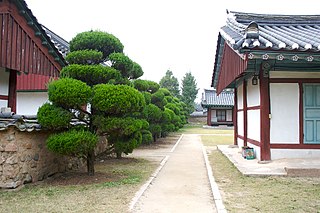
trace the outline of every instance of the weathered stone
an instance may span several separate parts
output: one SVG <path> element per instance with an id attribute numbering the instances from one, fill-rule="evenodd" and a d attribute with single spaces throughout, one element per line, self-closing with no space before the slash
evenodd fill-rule
<path id="1" fill-rule="evenodd" d="M 0 152 L 3 152 L 5 149 L 3 145 L 0 145 Z"/>
<path id="2" fill-rule="evenodd" d="M 13 143 L 10 143 L 5 146 L 5 150 L 3 151 L 10 152 L 17 152 L 18 150 L 18 149 L 17 145 Z"/>
<path id="3" fill-rule="evenodd" d="M 20 161 L 23 162 L 27 161 L 26 160 L 26 156 L 25 155 L 21 155 L 20 157 Z"/>
<path id="4" fill-rule="evenodd" d="M 68 168 L 70 171 L 72 169 L 73 165 L 72 163 L 68 163 L 67 169 Z"/>
<path id="5" fill-rule="evenodd" d="M 29 171 L 29 167 L 27 163 L 24 163 L 22 166 L 21 173 L 23 174 L 27 174 Z"/>
<path id="6" fill-rule="evenodd" d="M 0 159 L 0 165 L 4 163 L 5 162 L 5 158 L 1 156 Z"/>
<path id="7" fill-rule="evenodd" d="M 21 185 L 23 183 L 20 181 L 16 181 L 16 182 L 11 180 L 11 181 L 4 183 L 0 183 L 0 188 L 9 189 L 14 189 Z"/>
<path id="8" fill-rule="evenodd" d="M 15 177 L 16 177 L 19 172 L 19 168 L 20 167 L 9 164 L 5 163 L 3 166 L 3 176 L 7 178 L 11 178 L 11 179 Z"/>
<path id="9" fill-rule="evenodd" d="M 2 176 L 3 167 L 4 166 L 0 165 L 0 170 Z"/>
<path id="10" fill-rule="evenodd" d="M 18 163 L 18 159 L 16 155 L 12 155 L 11 157 L 7 158 L 6 163 L 11 165 L 16 164 Z"/>
<path id="11" fill-rule="evenodd" d="M 37 153 L 35 154 L 33 159 L 36 161 L 40 160 L 39 159 L 39 154 Z"/>
<path id="12" fill-rule="evenodd" d="M 32 157 L 29 155 L 26 156 L 26 161 L 29 162 L 32 160 Z"/>
<path id="13" fill-rule="evenodd" d="M 30 142 L 28 142 L 24 144 L 23 147 L 27 149 L 31 149 L 32 147 L 32 143 Z"/>
<path id="14" fill-rule="evenodd" d="M 15 134 L 14 133 L 7 136 L 7 141 L 14 141 L 15 139 Z"/>
<path id="15" fill-rule="evenodd" d="M 22 175 L 20 174 L 19 174 L 13 178 L 13 181 L 16 181 L 14 182 L 18 181 L 22 179 Z"/>
<path id="16" fill-rule="evenodd" d="M 24 184 L 31 183 L 32 181 L 32 176 L 29 174 L 27 174 L 23 181 Z"/>
<path id="17" fill-rule="evenodd" d="M 33 161 L 30 163 L 30 168 L 36 168 L 37 167 L 37 163 Z"/>

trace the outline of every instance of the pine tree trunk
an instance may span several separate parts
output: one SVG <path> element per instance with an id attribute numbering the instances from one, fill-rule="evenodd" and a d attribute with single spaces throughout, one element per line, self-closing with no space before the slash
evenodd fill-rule
<path id="1" fill-rule="evenodd" d="M 119 159 L 123 158 L 122 157 L 122 152 L 118 152 L 117 150 L 116 154 L 116 158 Z"/>
<path id="2" fill-rule="evenodd" d="M 87 158 L 87 171 L 89 176 L 93 176 L 95 172 L 94 167 L 95 155 L 94 157 L 94 152 L 93 150 L 89 152 Z"/>

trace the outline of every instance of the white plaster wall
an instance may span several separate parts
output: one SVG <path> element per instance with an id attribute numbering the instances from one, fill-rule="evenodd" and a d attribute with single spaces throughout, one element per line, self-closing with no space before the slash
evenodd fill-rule
<path id="1" fill-rule="evenodd" d="M 260 110 L 248 110 L 247 114 L 248 116 L 247 120 L 248 124 L 247 126 L 248 132 L 248 133 L 247 137 L 250 139 L 257 140 L 255 141 L 260 141 Z"/>
<path id="2" fill-rule="evenodd" d="M 46 92 L 18 92 L 17 95 L 17 114 L 22 115 L 36 115 L 39 107 L 43 105 L 44 103 L 48 101 L 48 93 Z"/>
<path id="3" fill-rule="evenodd" d="M 232 110 L 227 110 L 226 113 L 226 121 L 232 121 Z"/>
<path id="4" fill-rule="evenodd" d="M 299 144 L 299 85 L 296 83 L 271 83 L 270 86 L 270 100 L 271 110 L 270 131 L 270 143 L 274 143 Z"/>
<path id="5" fill-rule="evenodd" d="M 7 107 L 8 101 L 6 100 L 0 100 L 0 108 L 5 107 Z"/>
<path id="6" fill-rule="evenodd" d="M 273 160 L 285 158 L 320 158 L 320 150 L 318 149 L 271 149 L 271 160 Z"/>
<path id="7" fill-rule="evenodd" d="M 270 78 L 320 78 L 320 73 L 318 72 L 287 72 L 273 71 L 271 72 L 270 73 Z"/>
<path id="8" fill-rule="evenodd" d="M 242 139 L 238 138 L 237 137 L 237 142 L 239 149 L 239 151 L 242 151 L 242 147 L 244 146 L 244 141 Z"/>
<path id="9" fill-rule="evenodd" d="M 247 84 L 247 107 L 258 106 L 260 105 L 260 89 L 259 84 L 257 85 L 252 85 L 252 79 L 250 79 Z"/>
<path id="10" fill-rule="evenodd" d="M 243 136 L 244 136 L 244 115 L 243 111 L 239 111 L 241 112 L 237 112 L 238 119 L 237 120 L 238 131 L 238 135 Z"/>
<path id="11" fill-rule="evenodd" d="M 3 69 L 5 68 L 0 68 L 0 95 L 8 95 L 9 87 L 9 72 L 7 72 Z"/>
<path id="12" fill-rule="evenodd" d="M 237 86 L 237 106 L 238 110 L 241 109 L 243 109 L 243 84 L 241 84 L 241 86 L 240 84 L 238 88 Z"/>

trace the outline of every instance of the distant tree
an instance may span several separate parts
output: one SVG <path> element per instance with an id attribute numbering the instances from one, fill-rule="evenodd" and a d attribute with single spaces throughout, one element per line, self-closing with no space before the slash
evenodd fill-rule
<path id="1" fill-rule="evenodd" d="M 48 88 L 49 99 L 51 103 L 47 103 L 40 107 L 38 111 L 38 119 L 40 124 L 45 128 L 60 131 L 50 136 L 47 141 L 47 146 L 49 150 L 62 154 L 75 156 L 87 159 L 87 168 L 89 176 L 94 174 L 94 149 L 98 141 L 98 135 L 107 135 L 108 143 L 119 158 L 122 153 L 129 153 L 142 142 L 142 138 L 141 131 L 148 128 L 148 123 L 144 120 L 137 118 L 136 114 L 142 112 L 145 106 L 145 99 L 142 93 L 130 86 L 120 84 L 130 84 L 130 80 L 138 77 L 143 74 L 141 67 L 122 53 L 124 47 L 119 40 L 114 36 L 105 32 L 95 31 L 89 31 L 78 34 L 70 43 L 70 47 L 71 51 L 66 58 L 70 65 L 62 69 L 60 79 L 49 83 Z M 72 119 L 77 119 L 77 126 L 71 125 Z M 111 65 L 107 66 L 100 64 L 107 61 L 111 61 Z"/>
<path id="2" fill-rule="evenodd" d="M 187 72 L 183 78 L 182 81 L 182 90 L 181 99 L 187 106 L 188 112 L 191 113 L 193 112 L 195 108 L 195 104 L 194 102 L 197 96 L 199 88 L 197 88 L 197 84 L 195 79 L 191 72 Z"/>
<path id="3" fill-rule="evenodd" d="M 162 77 L 159 83 L 161 88 L 165 88 L 169 90 L 173 96 L 178 97 L 180 97 L 179 83 L 177 78 L 173 76 L 173 72 L 169 70 L 168 69 L 164 77 Z"/>

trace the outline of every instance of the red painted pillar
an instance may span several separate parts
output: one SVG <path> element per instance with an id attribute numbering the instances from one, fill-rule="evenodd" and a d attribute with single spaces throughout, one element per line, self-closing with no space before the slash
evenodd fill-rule
<path id="1" fill-rule="evenodd" d="M 11 111 L 15 113 L 16 113 L 16 103 L 17 95 L 16 91 L 17 77 L 17 71 L 13 70 L 10 70 L 9 81 L 9 86 L 8 103 L 8 107 L 11 107 Z"/>
<path id="2" fill-rule="evenodd" d="M 247 146 L 247 122 L 248 124 L 247 119 L 248 114 L 247 111 L 247 82 L 245 79 L 243 82 L 243 111 L 244 115 L 243 113 L 244 122 L 243 120 L 244 124 L 244 146 Z"/>
<path id="3" fill-rule="evenodd" d="M 270 120 L 269 116 L 270 112 L 270 100 L 269 85 L 269 81 L 268 70 L 261 70 L 260 75 L 260 129 L 260 141 L 261 161 L 267 161 L 271 159 L 270 148 Z"/>
<path id="4" fill-rule="evenodd" d="M 238 145 L 237 139 L 238 137 L 238 130 L 237 119 L 238 121 L 237 116 L 238 109 L 237 104 L 237 88 L 235 88 L 234 91 L 234 101 L 233 116 L 234 133 L 234 145 Z"/>
<path id="5" fill-rule="evenodd" d="M 212 111 L 210 107 L 209 107 L 207 111 L 207 125 L 210 126 L 211 126 L 211 111 Z"/>

